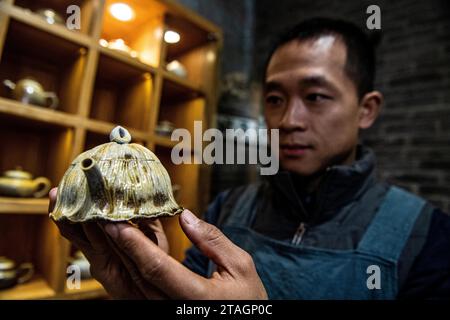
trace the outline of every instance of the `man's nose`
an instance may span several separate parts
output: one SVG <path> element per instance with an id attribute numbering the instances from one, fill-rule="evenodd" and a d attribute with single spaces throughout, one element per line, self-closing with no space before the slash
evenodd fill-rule
<path id="1" fill-rule="evenodd" d="M 290 131 L 297 130 L 301 130 L 303 131 L 307 129 L 307 123 L 306 125 L 307 117 L 307 110 L 305 105 L 298 98 L 294 100 L 290 101 L 286 108 L 282 118 L 281 119 L 279 127 L 282 130 Z"/>

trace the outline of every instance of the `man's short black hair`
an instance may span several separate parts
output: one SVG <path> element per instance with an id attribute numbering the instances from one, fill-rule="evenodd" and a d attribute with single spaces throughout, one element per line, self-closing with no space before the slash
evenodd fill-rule
<path id="1" fill-rule="evenodd" d="M 373 91 L 373 86 L 375 74 L 375 52 L 374 45 L 367 35 L 358 27 L 352 23 L 341 20 L 326 18 L 312 18 L 298 24 L 281 35 L 275 43 L 266 62 L 264 75 L 266 74 L 269 61 L 278 48 L 294 40 L 302 40 L 315 39 L 325 35 L 334 35 L 338 36 L 346 47 L 347 55 L 345 70 L 350 79 L 355 83 L 359 99 L 360 99 L 368 92 Z"/>

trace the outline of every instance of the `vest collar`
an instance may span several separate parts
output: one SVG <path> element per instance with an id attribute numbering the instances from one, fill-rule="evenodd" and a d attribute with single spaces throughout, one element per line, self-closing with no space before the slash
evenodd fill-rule
<path id="1" fill-rule="evenodd" d="M 372 150 L 361 145 L 357 145 L 356 160 L 350 165 L 338 165 L 327 168 L 321 181 L 317 189 L 311 194 L 303 194 L 297 190 L 294 184 L 294 174 L 287 171 L 280 171 L 276 174 L 272 176 L 268 176 L 269 184 L 275 189 L 274 196 L 278 198 L 279 203 L 288 203 L 295 215 L 300 215 L 300 220 L 312 224 L 316 224 L 324 221 L 330 218 L 336 209 L 360 197 L 365 191 L 376 183 L 375 170 L 375 156 Z"/>

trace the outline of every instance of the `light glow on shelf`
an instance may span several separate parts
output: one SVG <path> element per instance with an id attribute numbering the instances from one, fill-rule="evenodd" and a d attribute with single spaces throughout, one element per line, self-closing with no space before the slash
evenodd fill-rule
<path id="1" fill-rule="evenodd" d="M 122 3 L 115 3 L 110 6 L 109 10 L 112 16 L 118 20 L 123 21 L 128 21 L 132 20 L 135 16 L 135 12 L 134 11 L 128 4 Z"/>
<path id="2" fill-rule="evenodd" d="M 180 40 L 180 34 L 172 30 L 169 30 L 165 32 L 164 36 L 164 40 L 166 43 L 173 44 L 178 43 Z"/>

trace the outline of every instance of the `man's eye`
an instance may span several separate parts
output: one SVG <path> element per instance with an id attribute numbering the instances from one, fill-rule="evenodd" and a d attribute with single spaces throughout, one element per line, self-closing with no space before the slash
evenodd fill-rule
<path id="1" fill-rule="evenodd" d="M 280 97 L 276 96 L 268 96 L 266 99 L 266 103 L 269 104 L 274 105 L 278 105 L 282 103 L 282 99 Z"/>
<path id="2" fill-rule="evenodd" d="M 313 102 L 320 102 L 326 100 L 330 100 L 331 98 L 332 97 L 322 94 L 314 93 L 312 94 L 308 94 L 306 97 L 307 100 Z"/>

